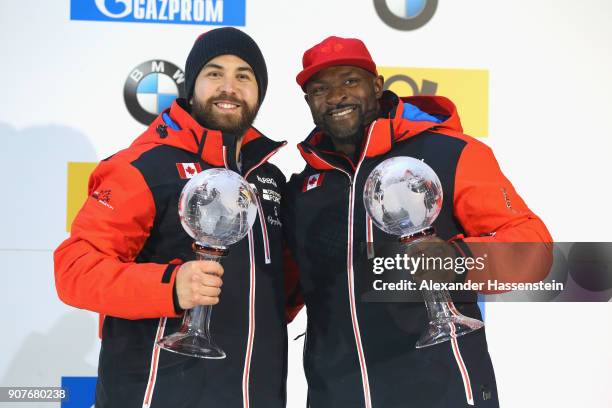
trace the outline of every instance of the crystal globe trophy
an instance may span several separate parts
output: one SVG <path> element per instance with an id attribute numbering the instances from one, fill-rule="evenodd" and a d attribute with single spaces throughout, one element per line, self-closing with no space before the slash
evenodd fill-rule
<path id="1" fill-rule="evenodd" d="M 228 254 L 228 247 L 242 239 L 248 233 L 254 222 L 257 212 L 256 196 L 254 191 L 247 181 L 235 172 L 222 168 L 215 168 L 203 171 L 190 179 L 181 192 L 178 209 L 181 223 L 186 232 L 194 239 L 193 248 L 197 259 L 219 261 Z M 213 342 L 210 331 L 212 305 L 199 305 L 185 312 L 180 331 L 163 338 L 157 343 L 160 348 L 183 355 L 208 359 L 222 359 L 226 357 L 225 352 Z"/>
<path id="2" fill-rule="evenodd" d="M 440 181 L 433 169 L 423 162 L 414 158 L 402 156 L 388 159 L 379 164 L 371 173 L 366 181 L 363 195 L 365 208 L 376 226 L 389 234 L 399 236 L 401 242 L 408 246 L 423 242 L 436 235 L 432 225 L 442 209 L 443 192 Z M 434 290 L 422 289 L 422 293 L 428 313 L 429 322 L 427 327 L 416 344 L 416 348 L 431 346 L 467 334 L 484 326 L 482 321 L 461 315 L 455 307 L 447 290 Z"/>

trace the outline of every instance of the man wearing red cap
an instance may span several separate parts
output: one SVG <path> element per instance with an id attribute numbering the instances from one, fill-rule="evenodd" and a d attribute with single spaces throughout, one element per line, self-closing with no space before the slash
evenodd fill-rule
<path id="1" fill-rule="evenodd" d="M 502 173 L 490 149 L 484 144 L 464 134 L 454 104 L 444 97 L 420 96 L 401 98 L 383 88 L 383 81 L 366 47 L 360 40 L 330 37 L 304 53 L 303 70 L 296 76 L 317 126 L 298 147 L 307 164 L 304 170 L 290 179 L 284 196 L 285 238 L 299 269 L 299 278 L 290 297 L 289 318 L 295 315 L 303 302 L 307 306 L 308 318 L 304 357 L 310 407 L 428 407 L 498 407 L 495 377 L 487 348 L 485 330 L 479 330 L 452 341 L 417 350 L 414 346 L 429 321 L 423 303 L 362 302 L 360 295 L 369 290 L 357 275 L 364 262 L 362 243 L 394 243 L 398 239 L 375 228 L 366 213 L 362 198 L 365 180 L 376 165 L 389 157 L 408 156 L 420 159 L 432 167 L 440 178 L 444 194 L 443 208 L 434 225 L 438 237 L 464 248 L 471 242 L 550 242 L 551 238 L 544 224 L 525 204 Z M 474 291 L 469 302 L 457 306 L 464 315 L 481 319 Z"/>

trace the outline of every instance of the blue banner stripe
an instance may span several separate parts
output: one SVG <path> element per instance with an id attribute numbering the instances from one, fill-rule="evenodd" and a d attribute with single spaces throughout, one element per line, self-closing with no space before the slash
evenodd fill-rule
<path id="1" fill-rule="evenodd" d="M 95 401 L 95 393 L 97 377 L 61 377 L 61 387 L 67 391 L 67 398 L 61 404 L 61 408 L 88 408 L 92 407 Z"/>
<path id="2" fill-rule="evenodd" d="M 234 26 L 245 26 L 246 0 L 201 0 L 181 1 L 177 2 L 168 0 L 145 0 L 142 5 L 139 0 L 71 0 L 70 7 L 70 20 L 133 22 L 167 24 L 225 25 Z"/>

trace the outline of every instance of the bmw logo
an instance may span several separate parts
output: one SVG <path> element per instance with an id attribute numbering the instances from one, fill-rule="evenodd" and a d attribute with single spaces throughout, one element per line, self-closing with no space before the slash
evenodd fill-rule
<path id="1" fill-rule="evenodd" d="M 185 97 L 184 84 L 184 72 L 175 65 L 167 61 L 159 60 L 151 60 L 142 63 L 133 69 L 126 80 L 124 87 L 124 98 L 126 106 L 131 115 L 139 122 L 147 126 L 164 110 L 168 108 L 177 97 Z"/>
<path id="2" fill-rule="evenodd" d="M 395 29 L 405 31 L 418 29 L 428 23 L 435 13 L 438 4 L 438 0 L 374 0 L 374 5 L 378 15 L 386 24 Z"/>

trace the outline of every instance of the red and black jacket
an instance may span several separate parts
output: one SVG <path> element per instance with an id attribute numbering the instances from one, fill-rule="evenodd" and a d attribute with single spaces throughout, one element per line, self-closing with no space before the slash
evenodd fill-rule
<path id="1" fill-rule="evenodd" d="M 283 174 L 267 160 L 286 143 L 272 141 L 253 128 L 246 132 L 241 149 L 241 172 L 235 160 L 235 137 L 202 127 L 188 114 L 185 100 L 176 100 L 171 108 L 158 117 L 132 145 L 100 163 L 90 177 L 89 197 L 72 224 L 71 235 L 55 252 L 55 276 L 58 295 L 66 304 L 100 313 L 103 317 L 102 338 L 95 407 L 261 407 L 285 407 L 287 356 L 279 197 L 285 182 Z M 182 356 L 158 349 L 154 343 L 163 336 L 175 332 L 182 321 L 173 301 L 173 288 L 178 264 L 195 259 L 191 249 L 192 240 L 182 228 L 177 211 L 180 192 L 187 181 L 185 171 L 204 170 L 213 167 L 225 167 L 240 173 L 258 189 L 258 217 L 249 235 L 233 246 L 223 264 L 225 270 L 223 290 L 211 324 L 215 341 L 228 353 L 225 360 L 204 360 Z"/>
<path id="2" fill-rule="evenodd" d="M 440 237 L 447 240 L 461 238 L 465 241 L 551 242 L 550 235 L 541 220 L 528 208 L 502 173 L 490 149 L 480 141 L 463 134 L 458 115 L 452 102 L 442 97 L 420 96 L 401 99 L 389 92 L 384 92 L 382 103 L 389 113 L 372 123 L 366 131 L 360 157 L 357 163 L 335 151 L 327 136 L 316 129 L 298 147 L 307 164 L 302 172 L 291 177 L 283 197 L 286 240 L 299 269 L 299 284 L 290 299 L 295 303 L 289 305 L 293 315 L 298 311 L 302 297 L 307 309 L 308 322 L 304 355 L 304 366 L 309 388 L 308 394 L 310 407 L 455 407 L 469 405 L 489 407 L 497 406 L 495 378 L 488 353 L 484 329 L 457 340 L 418 350 L 413 348 L 428 321 L 423 303 L 370 303 L 361 301 L 360 295 L 368 290 L 357 275 L 363 262 L 363 243 L 394 243 L 398 239 L 376 228 L 366 213 L 362 199 L 365 180 L 373 169 L 384 160 L 396 156 L 409 156 L 424 160 L 439 175 L 444 193 L 443 209 L 433 225 Z M 428 114 L 447 117 L 444 122 L 412 121 L 402 118 L 406 101 Z M 475 300 L 458 306 L 464 315 L 481 318 Z"/>

